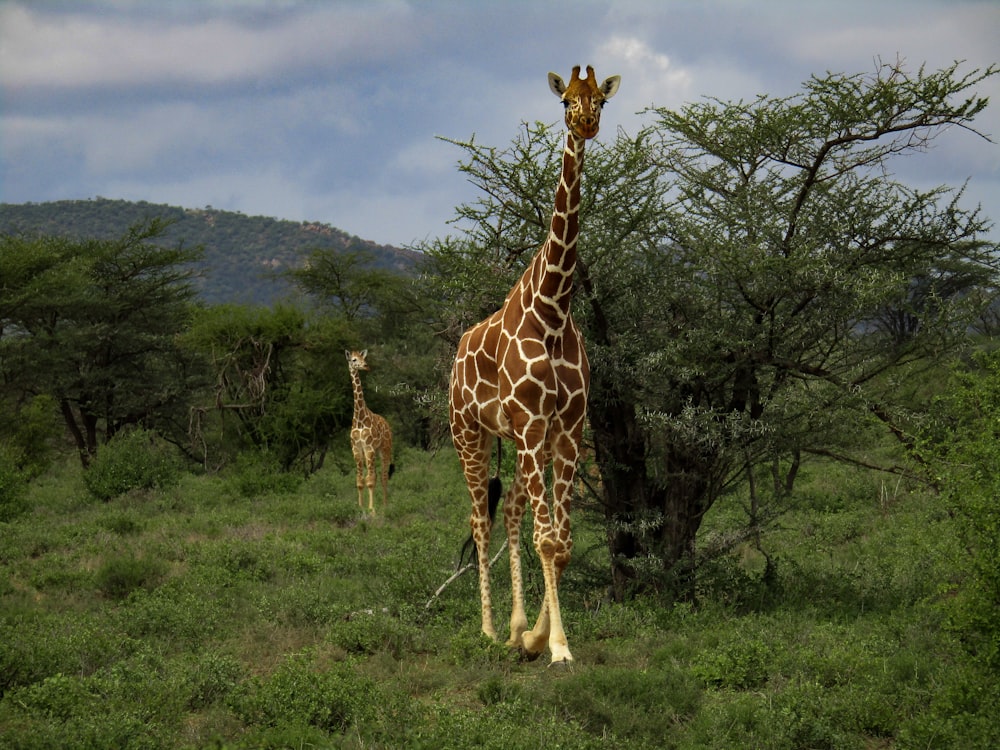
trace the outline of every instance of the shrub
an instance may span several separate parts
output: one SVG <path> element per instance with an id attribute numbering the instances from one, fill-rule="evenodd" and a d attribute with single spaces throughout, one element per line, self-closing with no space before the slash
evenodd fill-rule
<path id="1" fill-rule="evenodd" d="M 50 466 L 54 451 L 53 446 L 60 434 L 61 427 L 56 416 L 58 409 L 56 401 L 51 395 L 39 395 L 22 405 L 17 414 L 17 419 L 9 421 L 3 428 L 4 435 L 14 453 L 16 453 L 18 466 L 30 479 L 39 476 Z"/>
<path id="2" fill-rule="evenodd" d="M 598 667 L 590 669 L 577 669 L 565 676 L 552 678 L 558 680 L 558 687 L 554 687 L 547 679 L 539 682 L 532 702 L 538 704 L 550 703 L 559 709 L 556 715 L 572 716 L 585 730 L 599 738 L 609 736 L 629 741 L 639 747 L 659 747 L 678 725 L 692 717 L 698 710 L 702 694 L 695 680 L 677 669 L 638 670 L 631 668 Z"/>
<path id="3" fill-rule="evenodd" d="M 134 591 L 141 588 L 148 589 L 153 588 L 161 579 L 165 571 L 165 565 L 159 561 L 127 555 L 113 557 L 105 561 L 96 574 L 97 587 L 105 595 L 113 599 L 123 600 Z"/>
<path id="4" fill-rule="evenodd" d="M 995 469 L 1000 463 L 1000 350 L 980 356 L 977 360 L 978 369 L 957 375 L 957 385 L 936 401 L 940 411 L 936 425 L 944 425 L 935 434 L 932 428 L 928 441 L 935 455 L 937 476 L 959 525 L 966 556 L 960 562 L 966 579 L 950 603 L 952 623 L 978 661 L 995 672 L 1000 672 L 1000 619 L 996 615 L 1000 602 L 1000 510 L 996 499 L 1000 490 L 1000 480 Z"/>
<path id="5" fill-rule="evenodd" d="M 218 702 L 224 701 L 238 685 L 244 671 L 240 663 L 232 657 L 216 653 L 208 653 L 200 656 L 193 665 L 186 679 L 188 695 L 187 700 L 187 707 L 192 710 L 200 710 Z"/>
<path id="6" fill-rule="evenodd" d="M 229 472 L 228 483 L 235 495 L 252 498 L 270 494 L 283 494 L 293 492 L 298 489 L 304 479 L 299 475 L 283 470 L 276 456 L 269 452 L 248 450 L 238 455 L 233 468 Z"/>
<path id="7" fill-rule="evenodd" d="M 708 686 L 741 690 L 757 688 L 767 682 L 772 654 L 769 645 L 754 637 L 741 635 L 700 654 L 696 659 L 692 667 L 693 673 Z"/>
<path id="8" fill-rule="evenodd" d="M 28 505 L 26 499 L 27 480 L 25 475 L 18 466 L 12 450 L 0 443 L 0 522 L 8 522 L 28 511 Z"/>
<path id="9" fill-rule="evenodd" d="M 84 474 L 84 482 L 88 490 L 99 499 L 107 501 L 133 490 L 162 488 L 174 485 L 179 480 L 180 472 L 178 464 L 168 447 L 157 441 L 153 433 L 143 430 L 132 430 L 117 435 L 100 448 Z"/>
<path id="10" fill-rule="evenodd" d="M 312 727 L 327 732 L 341 732 L 369 718 L 378 702 L 376 685 L 366 677 L 356 674 L 347 664 L 319 665 L 311 654 L 301 653 L 288 657 L 274 673 L 265 678 L 255 678 L 238 686 L 230 697 L 231 708 L 248 724 L 263 727 Z"/>

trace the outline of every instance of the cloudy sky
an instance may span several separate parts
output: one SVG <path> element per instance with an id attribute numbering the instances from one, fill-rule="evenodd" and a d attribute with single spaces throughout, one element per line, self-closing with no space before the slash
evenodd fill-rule
<path id="1" fill-rule="evenodd" d="M 100 196 L 324 222 L 378 243 L 404 245 L 449 233 L 455 205 L 477 197 L 455 167 L 462 153 L 437 135 L 506 147 L 524 121 L 560 122 L 561 108 L 545 82 L 550 69 L 568 78 L 573 64 L 594 64 L 599 78 L 621 74 L 621 90 L 605 111 L 601 126 L 635 132 L 643 121 L 638 112 L 649 104 L 672 107 L 702 98 L 749 99 L 760 93 L 790 95 L 814 72 L 873 72 L 877 58 L 936 69 L 964 59 L 969 70 L 1000 62 L 1000 3 L 995 0 L 487 0 L 147 0 L 0 0 L 0 202 L 21 203 Z M 976 123 L 999 143 L 990 143 L 958 128 L 944 135 L 931 153 L 897 165 L 896 175 L 914 185 L 960 184 L 971 177 L 968 197 L 996 221 L 1000 216 L 1000 75 L 979 89 L 994 102 Z"/>

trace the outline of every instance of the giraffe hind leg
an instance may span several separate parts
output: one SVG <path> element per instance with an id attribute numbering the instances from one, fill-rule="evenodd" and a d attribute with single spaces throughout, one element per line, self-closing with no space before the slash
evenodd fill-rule
<path id="1" fill-rule="evenodd" d="M 510 637 L 506 644 L 510 647 L 518 649 L 529 660 L 537 657 L 538 653 L 526 648 L 523 637 L 528 628 L 524 604 L 520 535 L 524 511 L 526 507 L 525 489 L 519 469 L 504 505 L 504 516 L 509 552 L 512 598 L 510 624 Z"/>
<path id="2" fill-rule="evenodd" d="M 388 492 L 388 481 L 392 476 L 395 470 L 395 467 L 391 459 L 391 447 L 383 450 L 381 462 L 381 477 L 383 500 L 383 510 L 387 506 Z"/>

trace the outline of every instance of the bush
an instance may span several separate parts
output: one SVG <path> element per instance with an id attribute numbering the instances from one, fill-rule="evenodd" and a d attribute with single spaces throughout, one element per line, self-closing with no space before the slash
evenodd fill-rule
<path id="1" fill-rule="evenodd" d="M 247 724 L 262 727 L 312 727 L 330 733 L 341 732 L 370 718 L 373 713 L 373 707 L 378 705 L 376 685 L 370 680 L 357 674 L 346 664 L 320 665 L 308 654 L 294 654 L 282 663 L 273 674 L 265 678 L 255 678 L 238 686 L 229 699 L 233 709 Z"/>
<path id="2" fill-rule="evenodd" d="M 257 451 L 249 450 L 239 454 L 233 468 L 228 475 L 228 483 L 235 494 L 241 497 L 253 498 L 270 494 L 284 494 L 296 491 L 302 483 L 303 479 L 300 475 L 283 470 L 278 460 L 273 454 L 266 451 Z"/>
<path id="3" fill-rule="evenodd" d="M 61 427 L 57 417 L 58 407 L 55 399 L 47 395 L 39 395 L 22 405 L 17 414 L 17 419 L 9 421 L 3 428 L 4 437 L 17 457 L 18 468 L 22 470 L 29 479 L 39 476 L 50 466 L 54 452 L 53 446 L 60 434 Z"/>
<path id="4" fill-rule="evenodd" d="M 118 434 L 99 450 L 84 474 L 84 483 L 88 490 L 99 499 L 107 501 L 133 490 L 163 488 L 176 484 L 180 475 L 179 466 L 169 448 L 158 441 L 153 433 L 145 430 L 134 430 Z"/>
<path id="5" fill-rule="evenodd" d="M 949 602 L 953 626 L 979 662 L 994 672 L 1000 672 L 1000 620 L 996 615 L 1000 602 L 1000 510 L 996 499 L 1000 490 L 1000 480 L 995 469 L 1000 463 L 1000 350 L 978 356 L 975 370 L 958 374 L 956 385 L 937 401 L 939 413 L 927 439 L 936 460 L 937 479 L 950 503 L 950 511 L 958 521 L 966 556 L 958 562 L 966 578 Z"/>
<path id="6" fill-rule="evenodd" d="M 558 709 L 557 715 L 571 716 L 587 731 L 598 738 L 609 736 L 628 741 L 638 747 L 663 747 L 665 739 L 675 731 L 676 727 L 697 714 L 701 701 L 701 692 L 696 680 L 674 668 L 641 670 L 617 667 L 593 668 L 577 668 L 565 677 L 557 677 L 558 688 L 541 680 L 532 699 L 537 704 L 550 703 Z"/>
<path id="7" fill-rule="evenodd" d="M 96 573 L 96 582 L 99 590 L 110 598 L 118 600 L 124 599 L 135 590 L 140 588 L 151 589 L 161 580 L 165 570 L 165 565 L 159 561 L 127 555 L 114 557 L 106 561 Z"/>
<path id="8" fill-rule="evenodd" d="M 8 522 L 27 511 L 28 507 L 26 500 L 27 479 L 18 466 L 12 451 L 6 446 L 0 443 L 0 522 Z"/>

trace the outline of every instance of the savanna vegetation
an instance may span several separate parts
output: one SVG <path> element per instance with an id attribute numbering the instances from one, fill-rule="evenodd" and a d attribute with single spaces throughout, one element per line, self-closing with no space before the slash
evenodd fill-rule
<path id="1" fill-rule="evenodd" d="M 162 243 L 170 221 L 146 218 L 110 237 L 12 232 L 0 240 L 0 746 L 16 748 L 589 747 L 680 748 L 994 748 L 1000 741 L 1000 453 L 1000 351 L 994 346 L 997 268 L 989 220 L 956 189 L 915 190 L 892 179 L 891 161 L 928 148 L 937 135 L 976 137 L 973 120 L 987 104 L 974 87 L 998 70 L 910 71 L 882 64 L 872 74 L 813 77 L 796 97 L 651 110 L 646 129 L 591 143 L 586 167 L 576 316 L 586 338 L 594 372 L 587 452 L 574 502 L 574 556 L 559 589 L 576 664 L 560 670 L 524 661 L 480 635 L 477 586 L 471 571 L 450 581 L 469 521 L 465 485 L 447 437 L 445 390 L 452 348 L 462 330 L 496 307 L 545 233 L 561 138 L 549 125 L 530 125 L 504 150 L 461 141 L 464 170 L 484 196 L 457 209 L 456 234 L 425 243 L 421 273 L 400 275 L 357 253 L 317 248 L 285 277 L 309 304 L 211 304 L 197 297 L 198 243 Z M 398 445 L 388 507 L 373 517 L 358 508 L 347 436 L 352 411 L 344 348 L 369 348 L 372 371 L 363 378 L 368 405 L 391 420 Z M 510 603 L 501 554 L 493 589 L 498 614 Z M 537 602 L 543 582 L 528 560 L 526 590 Z"/>

